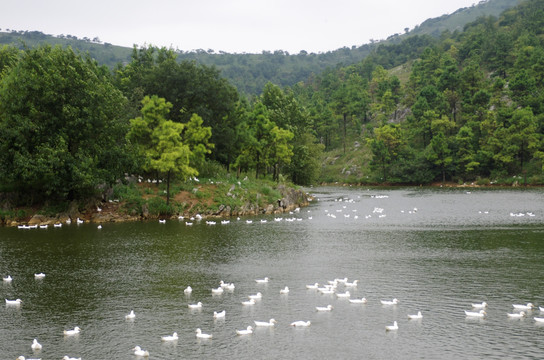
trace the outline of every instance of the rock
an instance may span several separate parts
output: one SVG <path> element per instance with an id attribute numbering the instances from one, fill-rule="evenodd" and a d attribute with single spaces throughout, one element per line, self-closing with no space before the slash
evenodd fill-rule
<path id="1" fill-rule="evenodd" d="M 44 223 L 47 219 L 46 216 L 36 214 L 29 220 L 28 225 L 36 225 Z"/>

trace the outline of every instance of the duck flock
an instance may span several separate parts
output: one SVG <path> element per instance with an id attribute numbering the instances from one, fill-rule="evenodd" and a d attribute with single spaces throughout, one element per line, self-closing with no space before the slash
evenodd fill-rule
<path id="1" fill-rule="evenodd" d="M 349 281 L 346 277 L 327 281 L 322 284 L 317 282 L 305 285 L 305 290 L 298 286 L 296 291 L 304 291 L 314 293 L 318 295 L 331 295 L 327 297 L 319 297 L 331 302 L 338 300 L 347 300 L 354 306 L 365 306 L 368 302 L 366 298 L 352 298 L 350 291 L 358 287 L 358 280 Z M 302 319 L 296 319 L 284 324 L 280 324 L 273 318 L 267 319 L 255 319 L 243 329 L 233 327 L 231 331 L 232 336 L 253 336 L 255 328 L 271 328 L 280 326 L 298 328 L 306 328 L 312 326 L 312 319 L 308 318 Z M 531 316 L 536 323 L 544 323 L 544 307 L 537 307 L 531 303 L 525 304 L 513 304 L 512 312 L 505 312 L 505 317 L 512 319 L 520 319 Z M 469 310 L 464 310 L 464 315 L 468 318 L 486 318 L 488 305 L 486 301 L 479 303 L 472 303 Z M 227 292 L 233 293 L 236 288 L 235 283 L 227 283 L 221 280 L 216 288 L 211 288 L 210 292 L 213 297 Z M 248 296 L 240 302 L 240 307 L 250 307 L 263 300 L 263 294 L 259 291 Z M 225 309 L 213 309 L 213 321 L 224 321 L 227 325 L 229 316 Z M 200 328 L 193 329 L 196 339 L 212 341 L 215 337 L 212 333 L 206 332 Z M 162 343 L 174 343 L 179 340 L 178 331 L 169 334 L 157 335 Z M 139 345 L 135 345 L 130 351 L 136 357 L 146 358 L 150 357 L 150 352 Z M 35 337 L 28 345 L 34 356 L 39 355 L 44 347 Z M 63 337 L 84 336 L 84 330 L 76 326 L 71 329 L 63 330 Z M 379 301 L 382 307 L 396 307 L 400 302 L 397 298 L 383 299 Z M 25 303 L 20 299 L 5 299 L 6 307 L 20 307 Z M 323 306 L 315 306 L 315 313 L 331 312 L 335 309 L 331 303 Z M 188 302 L 187 307 L 191 310 L 201 310 L 208 306 L 199 301 L 197 302 Z M 396 332 L 400 328 L 396 319 L 392 324 L 383 324 L 385 332 Z M 409 321 L 422 321 L 423 315 L 421 311 L 411 314 L 404 314 Z M 138 318 L 138 312 L 133 309 L 124 316 L 124 321 L 133 322 Z M 290 292 L 289 286 L 278 288 L 278 296 L 287 296 Z M 270 278 L 266 277 L 261 279 L 254 279 L 257 286 L 264 284 L 268 286 Z M 193 289 L 190 285 L 184 289 L 185 298 L 190 299 Z M 65 355 L 61 360 L 81 360 L 81 357 L 72 357 Z M 2 278 L 5 283 L 11 283 L 14 279 L 9 275 Z M 44 279 L 45 274 L 39 273 L 33 275 L 36 280 Z M 26 358 L 22 354 L 16 360 L 38 360 L 35 358 Z M 534 316 L 536 311 L 540 311 L 540 316 Z"/>

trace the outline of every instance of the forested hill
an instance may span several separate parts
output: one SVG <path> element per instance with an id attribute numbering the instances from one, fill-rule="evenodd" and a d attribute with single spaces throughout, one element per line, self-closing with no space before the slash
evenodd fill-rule
<path id="1" fill-rule="evenodd" d="M 427 20 L 419 26 L 403 34 L 392 34 L 387 40 L 373 40 L 368 44 L 358 46 L 354 45 L 323 53 L 309 53 L 303 50 L 294 55 L 279 49 L 272 52 L 264 51 L 260 54 L 232 54 L 223 52 L 218 49 L 201 49 L 189 52 L 177 52 L 179 60 L 194 60 L 199 63 L 217 67 L 228 80 L 241 92 L 248 94 L 259 94 L 268 81 L 281 86 L 290 86 L 324 70 L 329 67 L 354 64 L 360 61 L 381 45 L 395 44 L 413 35 L 428 36 L 426 35 L 439 36 L 444 31 L 462 30 L 465 25 L 481 16 L 498 16 L 501 12 L 518 4 L 520 0 L 489 0 L 480 2 L 472 7 L 459 9 L 454 13 Z M 5 32 L 0 32 L 0 44 L 11 44 L 23 49 L 24 45 L 31 47 L 45 44 L 69 46 L 89 54 L 101 64 L 112 68 L 119 63 L 128 63 L 131 59 L 132 49 L 101 42 L 98 38 L 86 38 L 80 39 L 71 35 L 50 36 L 37 31 L 18 31 L 7 29 L 1 29 Z M 425 39 L 421 41 L 428 45 L 430 40 Z"/>

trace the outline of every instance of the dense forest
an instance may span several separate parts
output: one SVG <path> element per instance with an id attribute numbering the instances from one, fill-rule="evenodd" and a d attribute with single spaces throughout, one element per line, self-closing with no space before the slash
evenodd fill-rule
<path id="1" fill-rule="evenodd" d="M 378 184 L 427 184 L 438 181 L 493 183 L 543 183 L 544 141 L 544 0 L 528 0 L 496 17 L 486 15 L 466 25 L 462 31 L 443 31 L 438 38 L 425 35 L 406 37 L 400 42 L 377 45 L 364 60 L 348 66 L 336 65 L 291 86 L 267 82 L 258 95 L 248 96 L 237 89 L 216 67 L 181 59 L 172 49 L 149 47 L 133 48 L 130 61 L 110 68 L 68 47 L 44 45 L 22 50 L 6 44 L 0 50 L 0 191 L 10 204 L 30 204 L 92 197 L 130 175 L 165 181 L 168 202 L 171 181 L 198 177 L 212 178 L 228 173 L 232 176 L 261 178 L 307 185 L 322 181 L 341 181 Z M 335 153 L 334 161 L 341 162 L 351 153 L 361 153 L 356 170 L 323 176 L 329 153 Z"/>
<path id="2" fill-rule="evenodd" d="M 315 53 L 301 49 L 297 54 L 287 52 L 280 49 L 273 51 L 263 51 L 257 54 L 249 53 L 228 53 L 218 49 L 197 49 L 189 51 L 174 50 L 179 61 L 187 60 L 214 67 L 221 71 L 221 75 L 226 78 L 243 94 L 257 95 L 261 93 L 266 83 L 271 82 L 281 87 L 290 86 L 307 79 L 312 74 L 317 74 L 329 67 L 334 67 L 340 64 L 347 66 L 361 61 L 380 45 L 395 44 L 414 35 L 425 35 L 429 38 L 438 38 L 443 31 L 463 30 L 464 25 L 475 20 L 481 16 L 496 16 L 517 4 L 519 0 L 483 0 L 470 7 L 462 8 L 451 14 L 446 14 L 437 18 L 429 19 L 413 29 L 406 28 L 404 34 L 393 34 L 386 39 L 360 39 L 363 45 L 353 44 L 331 51 Z M 12 45 L 22 49 L 46 44 L 68 46 L 88 54 L 100 63 L 113 69 L 118 63 L 127 64 L 131 58 L 131 49 L 102 42 L 98 37 L 78 39 L 76 36 L 63 34 L 55 36 L 47 35 L 37 31 L 20 31 L 5 29 L 0 34 L 0 44 Z"/>

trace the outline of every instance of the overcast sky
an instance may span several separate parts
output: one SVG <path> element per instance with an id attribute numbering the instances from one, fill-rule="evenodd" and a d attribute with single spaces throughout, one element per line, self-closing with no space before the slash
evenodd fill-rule
<path id="1" fill-rule="evenodd" d="M 52 35 L 73 35 L 79 38 L 87 37 L 91 39 L 98 37 L 101 41 L 123 46 L 144 45 L 164 46 L 187 51 L 198 49 L 243 53 L 259 53 L 263 50 L 284 50 L 294 54 L 302 50 L 310 52 L 324 52 L 354 45 L 358 46 L 368 43 L 370 39 L 379 40 L 396 33 L 403 33 L 405 28 L 412 28 L 428 19 L 451 13 L 462 7 L 469 7 L 478 2 L 473 0 L 269 0 L 96 0 L 90 1 L 68 0 L 18 0 L 3 2 L 0 12 L 0 29 L 39 31 Z"/>

